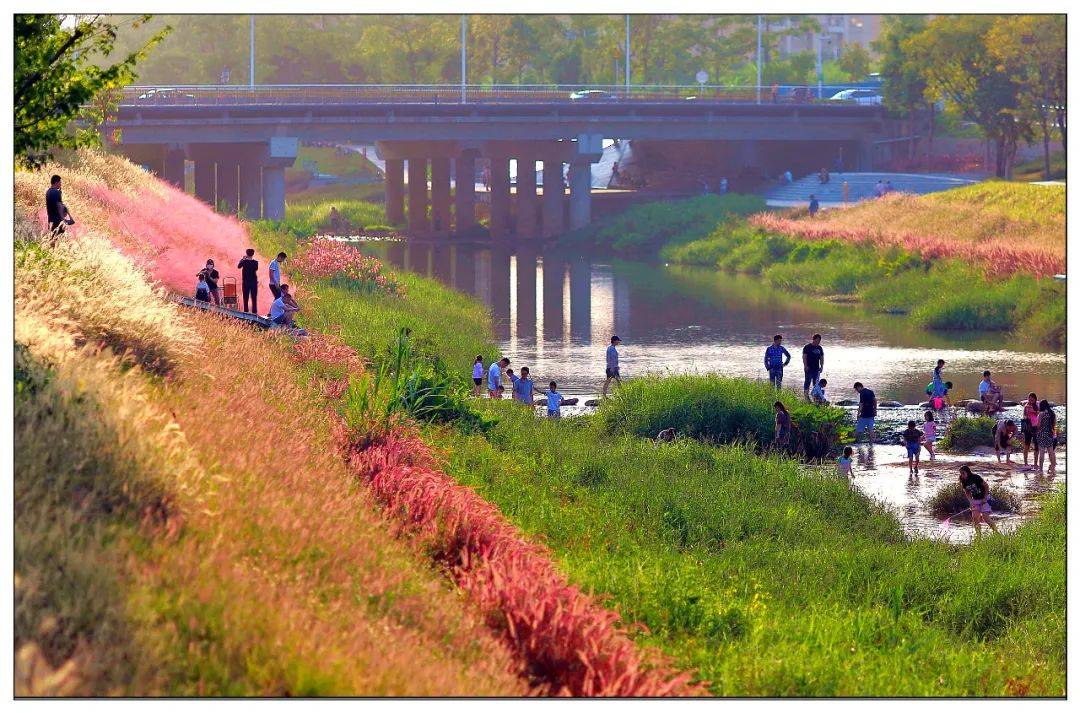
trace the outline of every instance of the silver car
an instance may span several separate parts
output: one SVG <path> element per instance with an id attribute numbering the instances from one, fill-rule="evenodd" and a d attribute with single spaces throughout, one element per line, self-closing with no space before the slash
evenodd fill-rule
<path id="1" fill-rule="evenodd" d="M 832 101 L 843 101 L 852 102 L 861 105 L 878 105 L 882 104 L 882 97 L 878 91 L 874 89 L 849 89 L 838 92 L 829 98 Z"/>

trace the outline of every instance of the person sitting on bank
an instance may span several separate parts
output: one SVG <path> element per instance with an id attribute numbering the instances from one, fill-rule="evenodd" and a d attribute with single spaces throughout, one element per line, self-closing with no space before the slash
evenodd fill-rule
<path id="1" fill-rule="evenodd" d="M 293 316 L 299 309 L 298 305 L 289 293 L 289 287 L 286 283 L 279 286 L 279 296 L 273 301 L 270 311 L 270 319 L 273 325 L 287 327 L 293 327 Z"/>

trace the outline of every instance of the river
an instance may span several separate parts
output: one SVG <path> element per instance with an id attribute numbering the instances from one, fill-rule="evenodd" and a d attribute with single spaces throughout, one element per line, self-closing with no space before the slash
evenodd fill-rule
<path id="1" fill-rule="evenodd" d="M 620 363 L 624 379 L 648 373 L 718 372 L 726 375 L 764 379 L 763 355 L 774 334 L 781 333 L 794 361 L 785 374 L 785 388 L 802 388 L 801 349 L 814 333 L 822 333 L 830 400 L 856 399 L 852 384 L 858 380 L 875 391 L 880 401 L 895 400 L 908 407 L 880 410 L 879 427 L 887 442 L 909 417 L 921 420 L 919 405 L 937 358 L 946 359 L 945 378 L 954 382 L 953 401 L 976 397 L 983 369 L 990 369 L 1008 401 L 1021 401 L 1030 390 L 1060 405 L 1066 398 L 1066 355 L 1032 342 L 997 333 L 932 332 L 912 327 L 902 316 L 874 314 L 853 304 L 837 304 L 773 289 L 759 278 L 699 268 L 584 256 L 566 252 L 413 242 L 366 242 L 362 248 L 400 268 L 427 275 L 483 301 L 492 311 L 495 338 L 515 369 L 528 365 L 538 384 L 557 380 L 562 394 L 586 400 L 597 397 L 604 382 L 604 353 L 612 334 L 621 336 Z M 880 444 L 858 452 L 855 486 L 892 508 L 909 532 L 961 541 L 971 537 L 971 528 L 960 522 L 943 535 L 923 505 L 940 486 L 955 480 L 956 458 L 948 458 L 909 481 L 902 446 Z M 1003 526 L 1011 526 L 1036 510 L 1035 496 L 1064 481 L 1064 452 L 1060 453 L 1058 471 L 1049 478 L 1021 469 L 994 473 L 993 484 L 1015 490 L 1027 504 L 1021 516 L 1002 517 Z M 986 457 L 969 456 L 962 460 L 993 469 Z M 1059 405 L 1062 427 L 1066 409 Z M 1020 418 L 1015 407 L 1006 415 Z"/>

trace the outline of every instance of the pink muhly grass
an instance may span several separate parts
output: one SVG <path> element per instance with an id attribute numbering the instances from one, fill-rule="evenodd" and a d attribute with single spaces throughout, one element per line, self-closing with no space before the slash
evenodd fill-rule
<path id="1" fill-rule="evenodd" d="M 358 249 L 337 240 L 321 237 L 314 237 L 307 245 L 303 252 L 293 261 L 293 265 L 304 277 L 314 279 L 342 279 L 358 282 L 366 288 L 381 291 L 391 295 L 404 296 L 405 286 L 391 274 L 383 273 L 381 261 L 377 258 L 365 255 Z"/>
<path id="2" fill-rule="evenodd" d="M 477 602 L 495 628 L 502 630 L 511 647 L 528 663 L 531 675 L 546 682 L 549 694 L 579 696 L 657 696 L 704 695 L 705 685 L 691 682 L 689 673 L 675 671 L 654 651 L 645 656 L 621 629 L 619 615 L 601 606 L 596 599 L 566 581 L 556 568 L 546 547 L 528 541 L 504 518 L 498 508 L 438 469 L 430 449 L 409 427 L 397 426 L 365 443 L 359 443 L 342 423 L 335 435 L 351 467 L 365 479 L 387 510 L 405 519 L 405 527 L 432 545 L 450 568 L 458 584 Z"/>

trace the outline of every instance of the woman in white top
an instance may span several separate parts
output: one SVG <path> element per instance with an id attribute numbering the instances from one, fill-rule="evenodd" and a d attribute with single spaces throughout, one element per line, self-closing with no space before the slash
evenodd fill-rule
<path id="1" fill-rule="evenodd" d="M 477 355 L 473 364 L 472 377 L 474 383 L 473 394 L 476 397 L 481 397 L 483 393 L 484 368 L 482 355 Z"/>

